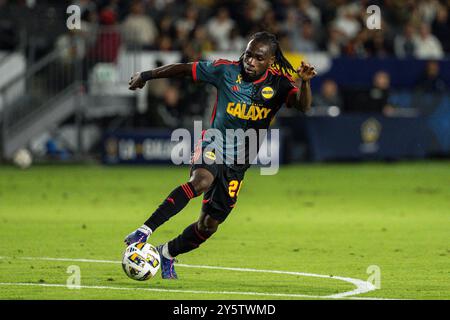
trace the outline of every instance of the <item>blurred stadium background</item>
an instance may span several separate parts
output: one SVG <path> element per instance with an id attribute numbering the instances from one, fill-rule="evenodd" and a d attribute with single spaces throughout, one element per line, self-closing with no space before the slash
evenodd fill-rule
<path id="1" fill-rule="evenodd" d="M 310 161 L 420 159 L 434 157 L 448 158 L 450 154 L 450 63 L 448 59 L 450 47 L 450 1 L 425 0 L 421 1 L 278 0 L 221 1 L 207 0 L 179 1 L 175 0 L 19 1 L 0 0 L 0 100 L 1 146 L 3 163 L 10 160 L 18 149 L 27 148 L 32 154 L 35 162 L 95 160 L 110 164 L 123 163 L 170 163 L 170 132 L 177 127 L 192 128 L 194 119 L 208 123 L 215 100 L 215 89 L 211 86 L 194 84 L 184 79 L 156 80 L 139 92 L 128 91 L 127 83 L 133 72 L 150 69 L 161 64 L 219 58 L 238 59 L 245 47 L 249 35 L 263 29 L 277 34 L 284 51 L 295 68 L 303 59 L 317 66 L 318 76 L 312 82 L 314 97 L 312 111 L 305 116 L 284 108 L 273 127 L 281 128 L 280 163 Z M 373 3 L 381 8 L 381 29 L 369 30 L 365 24 L 370 15 L 366 10 Z M 80 29 L 68 30 L 66 23 L 71 14 L 66 11 L 71 4 L 79 5 L 81 16 Z"/>

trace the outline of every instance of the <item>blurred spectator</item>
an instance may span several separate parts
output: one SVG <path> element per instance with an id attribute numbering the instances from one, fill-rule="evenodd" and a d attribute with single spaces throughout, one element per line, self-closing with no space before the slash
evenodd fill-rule
<path id="1" fill-rule="evenodd" d="M 184 33 L 190 34 L 195 28 L 197 24 L 198 16 L 198 11 L 195 7 L 191 6 L 189 6 L 186 11 L 185 16 L 177 21 L 175 24 L 175 26 L 177 30 L 182 29 Z"/>
<path id="2" fill-rule="evenodd" d="M 251 0 L 243 2 L 241 12 L 238 13 L 239 26 L 240 30 L 245 30 L 246 35 L 252 34 L 257 29 L 260 22 L 266 11 L 270 10 L 270 4 L 265 0 Z"/>
<path id="3" fill-rule="evenodd" d="M 314 96 L 313 101 L 313 106 L 333 106 L 342 107 L 342 100 L 338 91 L 338 87 L 335 81 L 331 79 L 327 79 L 323 81 L 320 91 L 320 94 Z"/>
<path id="4" fill-rule="evenodd" d="M 231 31 L 229 41 L 229 50 L 231 51 L 242 52 L 245 50 L 247 43 L 246 39 L 245 39 L 241 36 L 237 27 L 234 27 Z"/>
<path id="5" fill-rule="evenodd" d="M 217 50 L 222 51 L 227 51 L 229 47 L 229 40 L 231 31 L 235 25 L 234 21 L 230 18 L 228 9 L 225 7 L 221 7 L 218 11 L 217 15 L 212 18 L 208 21 L 207 26 L 208 33 L 211 37 L 214 43 Z"/>
<path id="6" fill-rule="evenodd" d="M 253 22 L 251 23 L 256 23 L 261 20 L 263 19 L 265 13 L 271 9 L 270 3 L 268 1 L 264 0 L 249 0 L 246 5 L 245 9 L 248 14 L 248 18 Z"/>
<path id="7" fill-rule="evenodd" d="M 146 123 L 142 123 L 142 119 L 137 119 L 141 122 L 140 125 L 145 125 L 155 127 L 166 127 L 175 128 L 179 126 L 181 122 L 181 108 L 182 106 L 180 96 L 180 91 L 178 87 L 178 81 L 175 79 L 162 78 L 153 80 L 151 86 L 146 86 L 148 93 L 147 97 L 148 107 L 144 116 Z M 157 60 L 156 65 L 158 67 L 162 66 L 162 62 Z"/>
<path id="8" fill-rule="evenodd" d="M 365 45 L 367 52 L 369 56 L 380 57 L 387 57 L 391 55 L 393 51 L 390 42 L 386 38 L 385 33 L 381 30 L 376 30 L 371 32 L 370 33 L 370 38 L 366 41 Z"/>
<path id="9" fill-rule="evenodd" d="M 445 81 L 441 78 L 440 73 L 440 69 L 438 61 L 428 61 L 426 65 L 425 70 L 423 75 L 419 81 L 416 87 L 416 91 L 421 92 L 432 93 L 430 92 L 443 93 L 448 90 Z"/>
<path id="10" fill-rule="evenodd" d="M 183 45 L 183 47 L 181 51 L 181 57 L 180 62 L 185 63 L 196 61 L 200 60 L 202 56 L 202 52 L 195 47 L 193 42 L 188 42 Z"/>
<path id="11" fill-rule="evenodd" d="M 394 40 L 394 47 L 395 55 L 400 58 L 409 58 L 413 57 L 416 51 L 417 41 L 414 39 L 417 37 L 414 26 L 410 22 L 404 26 L 402 34 L 396 36 Z"/>
<path id="12" fill-rule="evenodd" d="M 172 39 L 169 35 L 162 34 L 158 39 L 156 43 L 158 45 L 156 49 L 162 51 L 168 51 L 173 50 L 173 46 Z"/>
<path id="13" fill-rule="evenodd" d="M 368 35 L 368 31 L 364 29 L 362 29 L 354 38 L 349 40 L 343 49 L 343 51 L 346 55 L 354 57 L 363 58 L 367 57 L 368 54 L 365 45 L 366 41 L 367 43 Z"/>
<path id="14" fill-rule="evenodd" d="M 344 91 L 344 108 L 346 112 L 360 112 L 383 113 L 387 115 L 392 113 L 392 107 L 387 103 L 390 95 L 390 75 L 384 71 L 379 71 L 374 74 L 371 88 L 367 89 L 349 88 Z"/>
<path id="15" fill-rule="evenodd" d="M 278 34 L 280 31 L 280 26 L 277 20 L 275 15 L 275 11 L 271 10 L 267 10 L 263 16 L 263 17 L 258 26 L 259 30 L 264 30 L 274 34 Z"/>
<path id="16" fill-rule="evenodd" d="M 437 12 L 436 17 L 432 25 L 432 32 L 438 39 L 441 43 L 444 51 L 448 53 L 450 50 L 450 22 L 448 8 L 445 6 L 441 6 Z"/>
<path id="17" fill-rule="evenodd" d="M 117 28 L 117 15 L 115 11 L 111 8 L 107 7 L 100 12 L 100 23 L 104 28 L 97 37 L 96 42 L 93 47 L 90 51 L 88 56 L 92 63 L 99 62 L 111 62 L 116 63 L 121 43 L 121 37 L 119 32 Z"/>
<path id="18" fill-rule="evenodd" d="M 194 49 L 199 52 L 203 52 L 212 51 L 213 49 L 213 44 L 209 38 L 207 32 L 206 28 L 204 25 L 200 25 L 195 28 L 195 29 L 193 33 L 193 37 L 192 42 Z"/>
<path id="19" fill-rule="evenodd" d="M 174 34 L 173 20 L 171 16 L 169 15 L 164 15 L 160 20 L 158 24 L 158 28 L 160 32 L 159 34 L 162 35 L 166 35 L 171 36 L 173 37 L 175 33 Z"/>
<path id="20" fill-rule="evenodd" d="M 326 43 L 326 50 L 332 57 L 336 57 L 341 55 L 342 49 L 344 43 L 344 39 L 345 37 L 343 33 L 339 31 L 339 29 L 332 27 L 330 27 L 328 33 L 328 40 Z"/>
<path id="21" fill-rule="evenodd" d="M 372 87 L 369 91 L 366 104 L 364 106 L 364 111 L 373 112 L 383 113 L 387 115 L 390 113 L 392 107 L 388 105 L 388 101 L 390 92 L 390 78 L 389 74 L 383 71 L 379 71 L 375 73 L 373 79 L 373 83 Z"/>
<path id="22" fill-rule="evenodd" d="M 60 35 L 56 41 L 56 48 L 59 53 L 60 62 L 64 65 L 69 65 L 73 63 L 77 59 L 83 59 L 86 53 L 86 45 L 84 37 L 82 35 L 80 30 L 76 29 L 73 29 L 68 32 Z"/>
<path id="23" fill-rule="evenodd" d="M 298 40 L 294 42 L 293 47 L 296 51 L 304 53 L 313 52 L 318 50 L 318 47 L 315 41 L 313 24 L 309 21 L 305 21 L 302 26 L 300 38 Z"/>
<path id="24" fill-rule="evenodd" d="M 319 28 L 321 24 L 321 14 L 319 9 L 312 4 L 310 0 L 297 0 L 297 8 L 300 15 L 300 19 L 302 22 L 306 21 L 310 21 L 312 24 L 314 28 Z"/>
<path id="25" fill-rule="evenodd" d="M 142 0 L 134 0 L 130 6 L 130 12 L 121 26 L 123 37 L 126 44 L 129 47 L 152 48 L 156 39 L 158 35 L 158 31 L 153 20 L 149 16 L 145 14 L 145 9 Z"/>
<path id="26" fill-rule="evenodd" d="M 415 53 L 415 57 L 421 59 L 439 59 L 443 58 L 444 54 L 441 45 L 439 41 L 435 36 L 430 33 L 430 28 L 428 24 L 422 23 L 419 30 L 419 36 L 414 39 L 416 48 Z"/>
<path id="27" fill-rule="evenodd" d="M 437 12 L 439 8 L 439 2 L 436 0 L 421 0 L 423 1 L 418 1 L 417 8 L 419 14 L 423 22 L 424 22 L 429 25 L 433 22 L 436 16 Z"/>
<path id="28" fill-rule="evenodd" d="M 301 26 L 300 19 L 298 19 L 298 15 L 296 10 L 293 8 L 288 8 L 290 9 L 286 11 L 286 16 L 284 20 L 280 25 L 280 29 L 282 33 L 287 35 L 292 44 L 295 44 L 301 36 Z"/>
<path id="29" fill-rule="evenodd" d="M 361 25 L 357 18 L 357 14 L 352 8 L 345 6 L 347 7 L 342 7 L 332 24 L 334 28 L 335 28 L 343 34 L 344 34 L 347 39 L 352 39 L 358 34 L 361 29 Z"/>
<path id="30" fill-rule="evenodd" d="M 59 60 L 57 61 L 56 74 L 50 74 L 49 76 L 57 77 L 58 81 L 53 81 L 53 87 L 58 90 L 64 89 L 70 84 L 72 83 L 75 78 L 75 73 L 74 75 L 75 67 L 80 66 L 76 63 L 84 59 L 86 52 L 86 41 L 82 34 L 82 30 L 72 29 L 58 37 L 55 44 L 55 48 L 59 54 Z"/>
<path id="31" fill-rule="evenodd" d="M 95 10 L 85 10 L 84 14 L 82 14 L 81 26 L 81 30 L 84 38 L 86 42 L 86 47 L 91 47 L 95 43 L 99 29 L 99 24 L 97 11 Z"/>

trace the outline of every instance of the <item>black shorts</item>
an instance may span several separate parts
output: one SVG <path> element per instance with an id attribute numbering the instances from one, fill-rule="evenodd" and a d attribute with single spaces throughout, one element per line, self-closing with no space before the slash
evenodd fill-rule
<path id="1" fill-rule="evenodd" d="M 224 164 L 214 162 L 210 164 L 204 163 L 194 163 L 194 159 L 198 157 L 199 153 L 205 151 L 198 145 L 191 159 L 191 164 L 190 173 L 199 168 L 203 168 L 211 172 L 214 177 L 214 181 L 208 191 L 204 193 L 202 210 L 213 218 L 221 222 L 225 220 L 235 206 L 236 204 L 240 189 L 241 189 L 245 173 L 249 166 L 243 166 L 239 167 L 235 166 L 228 166 Z"/>
<path id="2" fill-rule="evenodd" d="M 204 193 L 203 202 L 203 211 L 211 216 L 212 218 L 222 222 L 225 220 L 236 204 L 240 189 L 241 189 L 245 173 L 245 171 L 237 171 L 223 164 L 193 164 L 191 167 L 191 173 L 198 168 L 203 168 L 212 173 L 215 179 L 208 191 Z"/>

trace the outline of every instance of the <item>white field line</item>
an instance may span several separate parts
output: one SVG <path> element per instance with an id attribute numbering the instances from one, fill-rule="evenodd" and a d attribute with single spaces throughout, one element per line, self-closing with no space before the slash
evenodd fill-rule
<path id="1" fill-rule="evenodd" d="M 212 291 L 192 290 L 170 289 L 142 288 L 136 287 L 138 288 L 117 287 L 109 286 L 90 286 L 80 285 L 79 288 L 82 289 L 114 290 L 131 291 L 146 291 L 157 292 L 180 293 L 205 294 L 230 295 L 264 296 L 277 297 L 308 298 L 306 299 L 334 299 L 330 296 L 318 296 L 310 295 L 274 293 L 247 292 L 239 291 L 241 292 L 229 291 Z M 63 284 L 56 284 L 34 283 L 0 283 L 0 286 L 25 286 L 46 287 L 67 288 L 67 285 Z M 390 299 L 380 298 L 362 297 L 344 297 L 341 299 L 364 300 L 392 300 Z"/>
<path id="2" fill-rule="evenodd" d="M 233 271 L 242 272 L 253 272 L 291 275 L 321 278 L 334 279 L 350 283 L 356 286 L 354 290 L 326 296 L 318 296 L 297 294 L 275 293 L 245 292 L 221 291 L 208 291 L 186 290 L 165 289 L 147 288 L 128 288 L 105 286 L 81 286 L 81 288 L 101 289 L 120 290 L 139 290 L 165 292 L 191 293 L 204 294 L 228 294 L 262 296 L 287 297 L 319 298 L 330 299 L 350 298 L 350 296 L 361 294 L 376 290 L 376 287 L 367 281 L 345 277 L 324 275 L 318 274 L 297 272 L 273 270 L 269 270 L 242 268 L 199 265 L 177 264 L 178 267 L 195 268 Z M 120 264 L 120 261 L 108 260 L 81 259 L 63 258 L 38 257 L 19 257 L 15 259 L 26 260 L 35 260 L 73 262 L 99 263 L 114 264 Z M 15 285 L 22 286 L 64 287 L 67 285 L 49 284 L 21 283 L 0 283 L 0 285 L 4 285 L 11 286 Z M 0 259 L 10 259 L 10 257 L 4 257 L 0 256 Z"/>

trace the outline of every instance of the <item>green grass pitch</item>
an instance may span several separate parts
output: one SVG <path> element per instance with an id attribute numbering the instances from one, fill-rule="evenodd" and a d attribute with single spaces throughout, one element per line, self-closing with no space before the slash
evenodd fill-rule
<path id="1" fill-rule="evenodd" d="M 142 223 L 172 189 L 188 179 L 188 167 L 35 166 L 25 171 L 8 166 L 0 166 L 0 299 L 296 299 L 328 296 L 355 290 L 355 285 L 335 278 L 345 277 L 367 281 L 372 274 L 367 273 L 368 266 L 377 265 L 380 271 L 380 289 L 352 296 L 361 298 L 450 299 L 450 162 L 440 161 L 387 164 L 322 164 L 283 166 L 275 176 L 261 176 L 256 167 L 248 171 L 235 209 L 216 234 L 197 250 L 179 257 L 179 263 L 184 264 L 301 272 L 330 276 L 322 278 L 297 275 L 181 267 L 176 268 L 180 278 L 176 281 L 162 281 L 159 276 L 143 283 L 126 278 L 120 264 L 32 259 L 40 257 L 119 261 L 124 247 L 123 238 Z M 157 230 L 148 241 L 155 245 L 173 238 L 198 217 L 202 198 L 196 198 L 181 212 Z M 65 286 L 71 274 L 66 271 L 73 265 L 79 266 L 82 289 L 70 289 Z M 241 295 L 237 292 L 252 292 L 258 295 Z"/>

